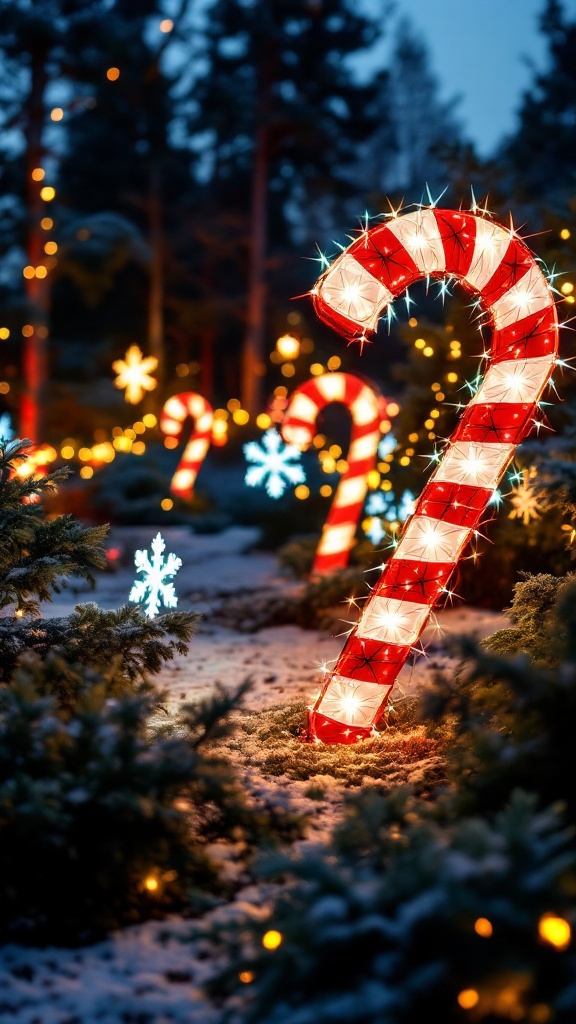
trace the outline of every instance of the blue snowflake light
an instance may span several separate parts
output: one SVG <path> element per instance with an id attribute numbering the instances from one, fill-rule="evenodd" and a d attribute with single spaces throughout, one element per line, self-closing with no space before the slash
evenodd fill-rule
<path id="1" fill-rule="evenodd" d="M 382 491 L 376 491 L 369 494 L 366 504 L 366 513 L 370 516 L 376 516 L 384 514 L 386 512 L 390 499 L 387 498 Z"/>
<path id="2" fill-rule="evenodd" d="M 250 487 L 265 486 L 267 494 L 272 498 L 280 498 L 289 484 L 293 485 L 304 483 L 306 478 L 303 467 L 297 463 L 301 457 L 300 451 L 296 446 L 284 444 L 278 431 L 271 427 L 263 435 L 260 443 L 252 441 L 242 445 L 247 463 L 253 463 L 246 469 L 245 484 Z"/>
<path id="3" fill-rule="evenodd" d="M 392 433 L 387 433 L 382 439 L 379 444 L 378 453 L 379 458 L 383 459 L 395 449 L 397 445 L 397 441 Z"/>
<path id="4" fill-rule="evenodd" d="M 404 521 L 414 512 L 416 500 L 414 496 L 408 489 L 404 491 L 397 508 L 397 517 L 400 521 Z"/>
<path id="5" fill-rule="evenodd" d="M 373 545 L 377 546 L 383 539 L 387 535 L 383 525 L 382 519 L 374 515 L 370 520 L 364 532 Z"/>
<path id="6" fill-rule="evenodd" d="M 144 611 L 149 618 L 153 618 L 158 612 L 162 603 L 166 608 L 173 608 L 177 606 L 178 600 L 173 584 L 165 581 L 173 578 L 181 567 L 182 560 L 173 554 L 168 554 L 166 560 L 163 555 L 166 545 L 159 532 L 151 543 L 152 559 L 146 550 L 136 550 L 135 555 L 135 564 L 137 572 L 143 574 L 143 579 L 135 580 L 129 595 L 129 601 L 135 603 L 144 603 Z"/>
<path id="7" fill-rule="evenodd" d="M 10 440 L 14 437 L 14 430 L 12 426 L 10 415 L 5 412 L 0 415 L 0 442 L 6 442 Z"/>

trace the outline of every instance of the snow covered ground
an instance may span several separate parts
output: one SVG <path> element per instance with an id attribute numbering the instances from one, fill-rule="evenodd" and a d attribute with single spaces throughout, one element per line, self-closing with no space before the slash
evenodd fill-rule
<path id="1" fill-rule="evenodd" d="M 205 931 L 213 924 L 243 913 L 260 914 L 266 899 L 265 888 L 254 886 L 241 892 L 234 903 L 220 908 L 198 923 L 175 918 L 162 922 L 151 922 L 116 933 L 103 942 L 79 949 L 32 949 L 11 945 L 0 949 L 0 1024 L 214 1024 L 222 1019 L 220 1013 L 202 993 L 201 984 L 216 966 Z M 163 530 L 168 551 L 181 557 L 184 565 L 174 580 L 181 608 L 202 611 L 204 618 L 188 654 L 166 667 L 158 683 L 169 692 L 168 706 L 176 709 L 180 701 L 196 701 L 210 693 L 216 682 L 233 689 L 249 675 L 254 683 L 244 703 L 247 711 L 313 697 L 318 688 L 321 663 L 336 658 L 343 640 L 290 625 L 264 629 L 254 634 L 239 633 L 211 622 L 211 611 L 228 596 L 266 590 L 293 590 L 295 583 L 282 574 L 274 555 L 253 550 L 258 532 L 244 527 L 199 537 L 180 527 Z M 412 692 L 434 668 L 450 669 L 453 662 L 445 648 L 447 637 L 472 632 L 483 637 L 501 626 L 504 618 L 497 613 L 461 607 L 439 612 L 438 625 L 426 631 L 428 656 L 403 669 L 399 682 L 404 693 Z M 44 615 L 66 615 L 77 602 L 91 600 L 108 609 L 126 603 L 134 577 L 133 553 L 136 548 L 149 548 L 157 529 L 125 527 L 112 532 L 109 544 L 124 552 L 118 571 L 102 574 L 94 592 L 65 591 L 53 604 L 44 607 Z M 322 806 L 306 797 L 307 784 L 280 777 L 264 778 L 256 767 L 244 768 L 248 785 L 284 801 L 288 796 L 294 808 L 310 820 L 310 831 L 303 844 L 317 842 L 340 809 L 341 786 L 333 779 Z"/>

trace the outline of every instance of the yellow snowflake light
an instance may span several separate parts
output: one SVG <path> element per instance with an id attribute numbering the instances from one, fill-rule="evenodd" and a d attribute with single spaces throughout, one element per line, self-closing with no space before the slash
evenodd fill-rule
<path id="1" fill-rule="evenodd" d="M 541 491 L 538 491 L 530 481 L 535 474 L 532 470 L 524 469 L 522 473 L 522 480 L 511 492 L 510 497 L 513 508 L 509 515 L 511 519 L 517 518 L 522 519 L 523 525 L 528 526 L 531 520 L 539 519 L 544 508 L 541 503 L 543 495 Z"/>
<path id="2" fill-rule="evenodd" d="M 144 357 L 138 345 L 131 345 L 127 351 L 123 360 L 119 359 L 112 363 L 112 368 L 118 375 L 113 382 L 118 389 L 125 389 L 125 400 L 133 405 L 141 401 L 146 391 L 150 392 L 156 387 L 157 381 L 151 374 L 156 368 L 158 364 L 157 358 L 152 356 Z"/>

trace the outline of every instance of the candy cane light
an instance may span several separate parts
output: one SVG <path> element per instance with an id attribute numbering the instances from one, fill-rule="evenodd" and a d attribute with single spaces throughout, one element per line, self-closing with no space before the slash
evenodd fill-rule
<path id="1" fill-rule="evenodd" d="M 347 456 L 348 468 L 341 478 L 329 512 L 315 556 L 311 572 L 312 576 L 329 574 L 347 565 L 368 487 L 368 473 L 375 468 L 381 435 L 380 426 L 384 411 L 383 401 L 372 388 L 355 375 L 348 373 L 332 373 L 310 379 L 296 389 L 290 399 L 281 426 L 281 432 L 285 441 L 300 447 L 309 445 L 313 440 L 317 416 L 330 403 L 341 403 L 348 409 L 352 422 L 351 442 Z"/>
<path id="2" fill-rule="evenodd" d="M 383 710 L 396 677 L 415 645 L 488 504 L 517 447 L 537 421 L 539 400 L 555 366 L 558 342 L 558 322 L 551 287 L 531 252 L 515 232 L 475 213 L 422 207 L 363 232 L 320 277 L 311 293 L 318 316 L 346 337 L 362 342 L 375 332 L 382 311 L 414 281 L 430 277 L 455 278 L 467 292 L 475 294 L 493 334 L 488 366 L 481 385 L 465 409 L 439 463 L 423 491 L 395 549 L 309 715 L 310 736 L 325 743 L 352 743 L 370 736 Z"/>
<path id="3" fill-rule="evenodd" d="M 160 420 L 160 431 L 170 437 L 179 438 L 182 433 L 185 421 L 190 418 L 194 426 L 190 437 L 171 481 L 170 488 L 173 493 L 187 500 L 191 499 L 197 475 L 210 446 L 214 419 L 212 407 L 202 396 L 194 392 L 183 392 L 168 399 L 163 407 Z"/>

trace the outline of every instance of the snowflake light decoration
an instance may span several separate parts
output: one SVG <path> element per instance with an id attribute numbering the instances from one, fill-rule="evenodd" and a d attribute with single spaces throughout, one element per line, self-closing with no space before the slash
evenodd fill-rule
<path id="1" fill-rule="evenodd" d="M 112 368 L 118 375 L 113 382 L 118 389 L 125 389 L 125 400 L 133 405 L 141 401 L 146 391 L 150 392 L 157 386 L 157 380 L 150 375 L 158 367 L 158 359 L 153 356 L 144 357 L 138 345 L 131 345 L 128 349 L 123 360 L 115 360 L 112 364 Z"/>
<path id="2" fill-rule="evenodd" d="M 159 611 L 161 603 L 168 608 L 173 608 L 177 606 L 178 599 L 173 584 L 165 582 L 175 576 L 182 564 L 182 560 L 172 553 L 165 559 L 163 555 L 166 545 L 159 532 L 151 543 L 152 559 L 146 550 L 136 550 L 135 555 L 135 565 L 138 573 L 143 573 L 143 579 L 135 580 L 129 595 L 129 601 L 135 603 L 141 603 L 145 601 L 144 608 L 145 614 L 152 619 Z"/>
<path id="3" fill-rule="evenodd" d="M 385 456 L 392 453 L 397 446 L 397 441 L 392 433 L 388 433 L 381 439 L 378 449 L 378 454 L 381 459 L 385 458 Z"/>
<path id="4" fill-rule="evenodd" d="M 383 514 L 386 512 L 390 499 L 387 498 L 382 491 L 376 491 L 369 494 L 366 504 L 366 511 L 369 516 L 378 516 Z"/>
<path id="5" fill-rule="evenodd" d="M 374 546 L 377 546 L 382 541 L 386 534 L 382 521 L 382 519 L 377 516 L 372 516 L 367 522 L 367 524 L 364 529 L 365 534 Z"/>
<path id="6" fill-rule="evenodd" d="M 510 492 L 510 498 L 513 508 L 509 515 L 511 519 L 517 518 L 522 519 L 523 525 L 528 526 L 531 520 L 539 519 L 543 510 L 541 502 L 543 494 L 534 487 L 530 480 L 534 474 L 529 469 L 523 469 L 521 473 L 521 479 L 517 486 Z"/>
<path id="7" fill-rule="evenodd" d="M 288 484 L 295 485 L 305 482 L 306 477 L 302 466 L 296 463 L 301 457 L 300 449 L 293 445 L 284 445 L 279 433 L 272 427 L 262 435 L 261 444 L 253 441 L 242 446 L 247 463 L 253 463 L 246 469 L 245 484 L 250 487 L 265 486 L 268 496 L 276 499 L 282 496 Z"/>
<path id="8" fill-rule="evenodd" d="M 6 442 L 10 440 L 14 437 L 14 430 L 12 426 L 10 415 L 5 412 L 0 415 L 0 442 Z"/>
<path id="9" fill-rule="evenodd" d="M 397 518 L 403 523 L 408 517 L 414 513 L 416 500 L 411 491 L 407 489 L 403 493 L 397 508 Z"/>

